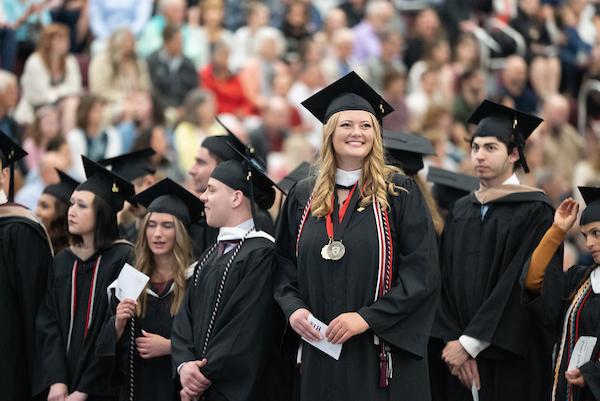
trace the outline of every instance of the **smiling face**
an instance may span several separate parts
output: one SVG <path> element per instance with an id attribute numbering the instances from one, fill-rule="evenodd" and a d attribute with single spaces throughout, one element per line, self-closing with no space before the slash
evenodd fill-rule
<path id="1" fill-rule="evenodd" d="M 147 221 L 145 234 L 148 245 L 152 253 L 157 256 L 167 255 L 173 251 L 175 245 L 176 231 L 174 218 L 171 214 L 165 213 L 152 212 Z"/>
<path id="2" fill-rule="evenodd" d="M 74 191 L 71 197 L 71 205 L 68 210 L 68 229 L 70 234 L 82 236 L 85 235 L 92 234 L 94 230 L 96 222 L 96 214 L 92 205 L 95 195 L 89 191 Z"/>
<path id="3" fill-rule="evenodd" d="M 359 110 L 340 111 L 338 120 L 333 133 L 332 140 L 337 166 L 342 169 L 349 170 L 361 168 L 364 160 L 369 154 L 373 147 L 375 132 L 373 125 L 373 118 L 370 112 Z"/>
<path id="4" fill-rule="evenodd" d="M 592 222 L 587 224 L 580 227 L 582 233 L 586 241 L 586 247 L 591 253 L 595 263 L 600 265 L 600 222 Z"/>

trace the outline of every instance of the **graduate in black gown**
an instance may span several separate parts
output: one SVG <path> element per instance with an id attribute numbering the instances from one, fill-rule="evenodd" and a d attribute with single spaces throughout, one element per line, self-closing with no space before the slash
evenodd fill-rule
<path id="1" fill-rule="evenodd" d="M 28 154 L 3 133 L 0 132 L 0 193 L 4 194 L 2 190 L 4 182 L 5 173 L 9 173 L 9 191 L 8 202 L 0 203 L 0 315 L 5 320 L 0 330 L 0 386 L 3 400 L 28 400 L 32 399 L 31 378 L 34 361 L 34 352 L 35 316 L 44 296 L 47 282 L 47 272 L 52 260 L 52 246 L 43 226 L 33 213 L 24 207 L 13 203 L 13 180 L 12 173 L 7 171 L 13 169 L 16 161 Z"/>
<path id="2" fill-rule="evenodd" d="M 579 206 L 571 197 L 562 202 L 555 214 L 553 225 L 546 233 L 532 256 L 524 282 L 526 293 L 525 300 L 530 307 L 534 307 L 554 330 L 556 343 L 554 358 L 555 363 L 551 374 L 552 384 L 552 400 L 594 401 L 600 399 L 600 344 L 597 340 L 600 334 L 600 188 L 586 187 L 578 187 L 587 205 L 580 218 L 579 227 L 585 239 L 587 249 L 592 255 L 594 263 L 590 266 L 573 265 L 565 273 L 561 268 L 549 267 L 549 263 L 555 256 L 567 233 L 576 224 Z M 592 339 L 596 343 L 590 347 L 591 355 L 586 359 L 582 359 L 579 364 L 569 368 L 571 358 L 575 358 L 574 349 L 578 342 Z"/>
<path id="3" fill-rule="evenodd" d="M 447 343 L 441 355 L 449 369 L 447 375 L 447 399 L 452 400 L 471 400 L 476 390 L 480 400 L 547 400 L 549 395 L 550 346 L 549 335 L 542 326 L 535 324 L 534 315 L 521 304 L 519 279 L 526 261 L 545 232 L 552 224 L 553 208 L 549 199 L 541 190 L 521 185 L 514 171 L 517 165 L 528 171 L 523 152 L 526 139 L 543 120 L 485 100 L 468 120 L 478 125 L 471 140 L 471 160 L 480 183 L 480 189 L 457 201 L 449 214 L 441 240 L 440 263 L 442 278 L 442 294 L 432 336 Z M 557 257 L 552 263 L 561 264 Z"/>
<path id="4" fill-rule="evenodd" d="M 272 182 L 258 170 L 239 161 L 231 160 L 220 163 L 213 171 L 201 199 L 204 203 L 207 222 L 210 226 L 219 228 L 218 240 L 200 257 L 180 311 L 174 320 L 172 335 L 172 358 L 182 386 L 181 400 L 201 399 L 209 401 L 221 400 L 240 401 L 285 400 L 284 373 L 279 362 L 279 349 L 284 327 L 281 312 L 273 298 L 274 279 L 277 269 L 277 256 L 273 237 L 256 226 L 253 218 L 251 198 L 261 208 L 266 209 L 272 204 L 275 196 Z M 247 169 L 252 168 L 250 178 Z"/>
<path id="5" fill-rule="evenodd" d="M 445 219 L 450 211 L 458 200 L 479 188 L 479 181 L 476 177 L 439 168 L 430 166 L 428 170 L 427 181 L 433 183 L 431 190 L 432 195 L 437 205 L 441 215 Z"/>
<path id="6" fill-rule="evenodd" d="M 58 253 L 69 246 L 69 236 L 67 220 L 67 214 L 70 203 L 70 198 L 73 191 L 80 183 L 59 169 L 56 169 L 60 180 L 58 183 L 52 184 L 45 187 L 38 201 L 35 213 L 46 229 L 49 235 L 55 253 Z"/>
<path id="7" fill-rule="evenodd" d="M 133 195 L 132 185 L 94 162 L 82 156 L 87 178 L 72 194 L 68 217 L 69 232 L 72 236 L 72 245 L 55 256 L 49 272 L 47 295 L 36 319 L 36 373 L 34 377 L 34 394 L 48 393 L 48 400 L 109 400 L 115 398 L 116 392 L 111 383 L 112 364 L 110 357 L 105 360 L 96 356 L 97 340 L 108 314 L 107 287 L 115 279 L 125 262 L 131 261 L 132 248 L 129 243 L 116 241 L 118 237 L 116 214 L 123 206 L 124 200 Z"/>
<path id="8" fill-rule="evenodd" d="M 430 215 L 415 182 L 391 166 L 385 165 L 380 120 L 393 109 L 353 71 L 302 103 L 325 125 L 317 177 L 299 181 L 287 196 L 277 227 L 277 243 L 288 260 L 282 265 L 275 295 L 290 326 L 287 340 L 294 340 L 300 366 L 300 400 L 429 400 L 427 344 L 435 310 L 439 282 L 436 239 Z M 338 361 L 298 337 L 314 340 L 325 339 L 309 322 L 310 313 L 330 327 L 323 335 L 329 341 L 343 346 Z"/>
<path id="9" fill-rule="evenodd" d="M 102 334 L 101 354 L 108 356 L 116 353 L 122 378 L 120 400 L 135 400 L 158 401 L 179 400 L 179 392 L 172 375 L 171 346 L 170 338 L 173 318 L 181 306 L 189 278 L 194 270 L 190 267 L 192 255 L 191 242 L 186 227 L 200 216 L 203 210 L 203 204 L 196 196 L 171 180 L 167 178 L 133 197 L 132 201 L 146 208 L 148 212 L 141 225 L 141 233 L 136 246 L 135 267 L 151 278 L 139 300 L 124 299 L 120 300 L 115 296 L 116 280 L 109 288 L 111 315 Z"/>
<path id="10" fill-rule="evenodd" d="M 252 149 L 244 144 L 223 124 L 217 119 L 226 131 L 227 135 L 210 136 L 204 139 L 197 151 L 195 162 L 188 172 L 192 179 L 194 190 L 199 195 L 205 192 L 208 184 L 208 180 L 213 170 L 219 163 L 229 160 L 241 160 L 241 154 L 252 154 Z M 207 224 L 205 216 L 202 216 L 202 218 L 190 226 L 190 234 L 193 240 L 194 256 L 197 258 L 210 246 L 215 243 L 218 233 L 218 229 Z M 266 232 L 273 234 L 274 230 L 273 221 L 267 210 L 260 208 L 256 208 L 258 223 Z"/>
<path id="11" fill-rule="evenodd" d="M 145 190 L 156 182 L 156 169 L 149 159 L 156 153 L 152 148 L 145 148 L 140 150 L 128 153 L 115 157 L 98 161 L 100 165 L 112 168 L 110 170 L 132 184 L 136 194 Z M 124 207 L 119 216 L 119 238 L 124 239 L 135 244 L 138 238 L 138 234 L 139 228 L 145 215 L 145 209 L 134 203 L 130 202 L 126 202 Z"/>

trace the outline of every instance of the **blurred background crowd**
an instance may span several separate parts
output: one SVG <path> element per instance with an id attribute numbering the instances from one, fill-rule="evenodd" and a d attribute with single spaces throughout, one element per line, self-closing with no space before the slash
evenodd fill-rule
<path id="1" fill-rule="evenodd" d="M 225 134 L 214 118 L 219 117 L 244 141 L 251 144 L 277 181 L 303 161 L 313 161 L 319 149 L 322 124 L 300 105 L 304 99 L 353 69 L 381 93 L 397 110 L 384 119 L 384 129 L 396 132 L 411 132 L 431 140 L 438 155 L 426 157 L 425 164 L 470 174 L 469 146 L 464 139 L 469 133 L 468 116 L 485 97 L 546 119 L 530 138 L 525 153 L 532 173 L 520 176 L 522 183 L 543 188 L 556 205 L 579 185 L 600 183 L 600 4 L 590 0 L 200 0 L 2 0 L 0 10 L 0 129 L 22 145 L 29 154 L 20 167 L 16 201 L 34 210 L 44 187 L 58 180 L 54 167 L 83 179 L 80 153 L 95 161 L 150 146 L 157 152 L 153 160 L 161 174 L 186 183 L 198 146 L 206 136 Z M 565 265 L 572 266 L 583 247 L 574 240 L 566 249 Z"/>

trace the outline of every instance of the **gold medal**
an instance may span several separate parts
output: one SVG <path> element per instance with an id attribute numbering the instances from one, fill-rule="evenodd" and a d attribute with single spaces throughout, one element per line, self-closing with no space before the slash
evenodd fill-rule
<path id="1" fill-rule="evenodd" d="M 334 240 L 327 245 L 327 255 L 330 260 L 334 260 L 336 261 L 341 259 L 345 254 L 345 247 L 341 241 L 336 241 Z"/>

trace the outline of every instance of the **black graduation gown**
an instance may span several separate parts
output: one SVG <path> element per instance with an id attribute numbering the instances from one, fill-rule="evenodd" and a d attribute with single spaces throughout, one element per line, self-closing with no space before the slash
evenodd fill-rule
<path id="1" fill-rule="evenodd" d="M 31 212 L 21 206 L 4 204 L 0 208 L 0 314 L 4 322 L 0 329 L 0 386 L 3 400 L 24 400 L 31 399 L 31 378 L 34 361 L 34 334 L 35 316 L 45 294 L 49 267 L 52 260 L 51 246 L 43 228 Z"/>
<path id="2" fill-rule="evenodd" d="M 566 273 L 560 268 L 548 268 L 544 277 L 541 296 L 534 296 L 525 290 L 524 302 L 527 306 L 536 311 L 546 324 L 554 330 L 556 345 L 554 360 L 556 360 L 563 333 L 563 323 L 572 298 L 596 266 L 573 266 Z M 579 368 L 587 385 L 583 388 L 569 385 L 573 401 L 589 401 L 600 400 L 600 340 L 596 345 L 592 354 L 592 360 Z M 575 344 L 580 336 L 591 336 L 600 339 L 600 295 L 590 289 L 589 294 L 575 313 L 579 313 L 578 337 L 573 340 Z M 558 384 L 556 390 L 556 400 L 567 400 L 567 386 L 565 374 L 570 358 L 563 356 L 558 378 Z"/>
<path id="3" fill-rule="evenodd" d="M 210 338 L 206 355 L 207 365 L 200 370 L 213 383 L 204 394 L 204 399 L 208 401 L 222 400 L 241 401 L 286 400 L 285 389 L 280 378 L 282 372 L 279 355 L 283 324 L 281 313 L 273 298 L 274 277 L 277 267 L 276 248 L 270 240 L 263 238 L 247 238 L 230 268 Z M 225 267 L 231 256 L 231 251 L 220 256 L 214 251 L 198 275 L 197 286 L 191 280 L 183 304 L 173 322 L 172 337 L 172 349 L 173 369 L 177 368 L 181 363 L 200 359 L 207 329 L 215 303 L 217 293 Z"/>
<path id="4" fill-rule="evenodd" d="M 172 375 L 172 364 L 170 355 L 148 359 L 141 358 L 134 343 L 133 375 L 134 393 L 134 399 L 148 401 L 156 400 L 160 401 L 179 400 L 179 394 Z M 115 329 L 115 318 L 116 308 L 119 302 L 114 293 L 114 289 L 110 289 L 110 307 L 109 316 L 100 336 L 97 352 L 100 356 L 116 358 L 119 372 L 120 391 L 119 400 L 126 401 L 130 399 L 130 369 L 131 319 L 127 324 L 121 338 L 117 341 Z M 151 290 L 146 290 L 148 294 L 145 315 L 135 318 L 133 325 L 134 331 L 134 339 L 142 336 L 142 330 L 170 339 L 173 318 L 170 312 L 173 295 L 172 286 L 170 290 L 161 295 Z"/>
<path id="5" fill-rule="evenodd" d="M 447 341 L 457 340 L 463 334 L 492 344 L 480 353 L 476 359 L 481 380 L 480 401 L 528 400 L 547 400 L 549 396 L 550 376 L 551 334 L 542 325 L 536 324 L 535 317 L 521 302 L 519 279 L 525 263 L 553 221 L 553 209 L 546 195 L 541 192 L 517 192 L 488 203 L 489 209 L 482 220 L 481 205 L 473 193 L 458 200 L 450 214 L 442 236 L 440 256 L 442 279 L 442 294 L 431 337 Z M 472 400 L 471 392 L 448 372 L 447 377 L 447 396 L 449 400 Z M 551 266 L 561 265 L 562 252 L 558 252 L 551 262 Z"/>
<path id="6" fill-rule="evenodd" d="M 317 318 L 327 324 L 340 314 L 356 311 L 370 324 L 370 329 L 344 343 L 338 362 L 307 343 L 302 342 L 302 364 L 300 386 L 300 400 L 348 400 L 430 400 L 427 358 L 427 344 L 435 311 L 439 280 L 436 238 L 427 206 L 413 180 L 397 174 L 393 181 L 405 190 L 399 190 L 397 195 L 388 195 L 391 206 L 390 223 L 394 256 L 392 270 L 392 290 L 374 302 L 379 257 L 375 218 L 372 204 L 363 210 L 358 207 L 351 215 L 342 239 L 347 251 L 340 261 L 323 260 L 320 249 L 327 243 L 325 220 L 308 216 L 299 243 L 299 256 L 295 257 L 297 233 L 303 210 L 312 191 L 315 180 L 309 178 L 298 182 L 288 195 L 278 222 L 277 243 L 287 258 L 287 263 L 282 264 L 275 296 L 283 311 L 287 322 L 291 314 L 299 308 L 306 308 Z M 391 346 L 393 373 L 388 388 L 379 388 L 379 347 L 374 344 L 374 333 Z M 288 339 L 298 344 L 299 337 L 288 327 Z M 297 346 L 290 349 L 295 354 Z"/>
<path id="7" fill-rule="evenodd" d="M 118 226 L 119 234 L 119 238 L 130 242 L 133 244 L 137 244 L 138 234 L 138 230 L 137 226 L 136 221 L 134 221 L 128 224 L 121 224 Z"/>
<path id="8" fill-rule="evenodd" d="M 131 261 L 132 251 L 131 245 L 123 242 L 114 244 L 105 250 L 99 251 L 84 261 L 79 258 L 68 249 L 61 251 L 54 259 L 50 273 L 47 297 L 36 319 L 36 325 L 39 335 L 36 340 L 36 354 L 39 359 L 34 386 L 35 394 L 45 392 L 53 383 L 65 383 L 68 387 L 69 392 L 80 391 L 88 394 L 88 400 L 114 399 L 116 395 L 115 388 L 111 385 L 114 362 L 111 358 L 100 358 L 96 356 L 96 347 L 99 335 L 107 318 L 108 309 L 107 288 L 116 278 L 124 264 Z M 76 311 L 74 315 L 70 348 L 67 352 L 67 344 L 71 315 L 72 270 L 75 261 L 79 262 L 76 286 Z M 101 255 L 94 295 L 90 297 L 93 267 Z M 93 308 L 89 330 L 84 336 L 89 298 L 93 298 Z"/>

